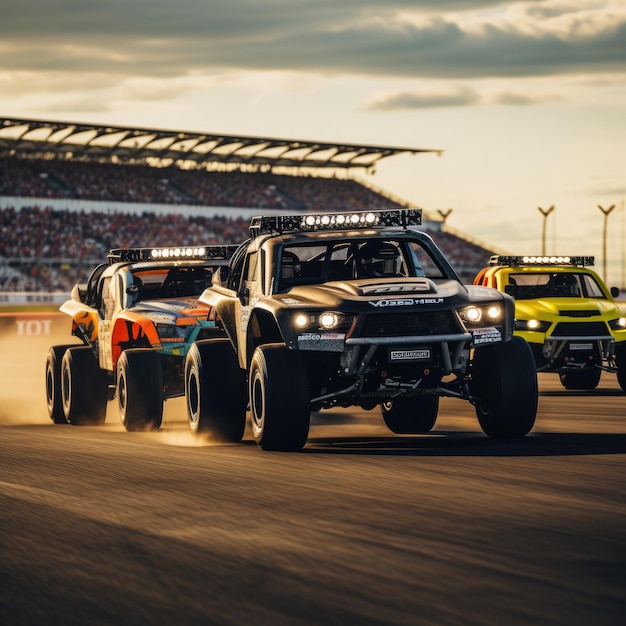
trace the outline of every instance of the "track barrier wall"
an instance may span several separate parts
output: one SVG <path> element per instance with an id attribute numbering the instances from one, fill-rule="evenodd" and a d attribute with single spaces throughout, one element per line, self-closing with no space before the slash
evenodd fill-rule
<path id="1" fill-rule="evenodd" d="M 64 330 L 71 343 L 71 319 L 66 315 L 59 312 L 49 311 L 15 311 L 5 312 L 0 309 L 0 339 L 19 338 L 25 339 L 32 338 L 39 338 L 62 334 Z M 26 342 L 23 348 L 27 349 Z"/>

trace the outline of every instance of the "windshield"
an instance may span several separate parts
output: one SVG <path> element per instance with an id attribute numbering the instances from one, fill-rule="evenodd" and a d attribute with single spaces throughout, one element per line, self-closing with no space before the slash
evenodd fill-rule
<path id="1" fill-rule="evenodd" d="M 425 248 L 413 241 L 369 238 L 309 244 L 286 245 L 282 250 L 280 262 L 279 291 L 284 291 L 297 284 L 319 284 L 331 281 L 378 278 L 431 277 L 442 278 L 442 272 Z M 429 273 L 425 273 L 425 267 L 429 267 Z"/>
<path id="2" fill-rule="evenodd" d="M 562 272 L 554 273 L 542 272 L 540 273 L 522 273 L 509 275 L 509 283 L 514 286 L 513 295 L 518 300 L 556 297 L 561 298 L 606 298 L 599 285 L 592 275 L 573 272 Z"/>
<path id="3" fill-rule="evenodd" d="M 162 268 L 140 269 L 132 272 L 132 280 L 129 288 L 134 295 L 134 302 L 153 299 L 199 296 L 210 284 L 212 275 L 212 269 L 208 267 L 160 267 Z"/>

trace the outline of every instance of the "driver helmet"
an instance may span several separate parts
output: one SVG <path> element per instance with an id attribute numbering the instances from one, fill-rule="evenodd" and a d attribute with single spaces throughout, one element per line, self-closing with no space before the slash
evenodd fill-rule
<path id="1" fill-rule="evenodd" d="M 367 277 L 391 277 L 400 275 L 400 251 L 398 247 L 389 242 L 377 240 L 365 243 L 359 250 L 359 257 L 360 275 Z"/>

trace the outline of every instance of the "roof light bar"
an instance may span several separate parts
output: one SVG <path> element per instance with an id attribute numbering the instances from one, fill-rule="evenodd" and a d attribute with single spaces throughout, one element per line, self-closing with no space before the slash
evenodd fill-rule
<path id="1" fill-rule="evenodd" d="M 533 266 L 560 265 L 583 266 L 590 266 L 594 265 L 594 256 L 518 256 L 492 255 L 489 264 L 493 266 L 497 265 L 512 266 Z"/>
<path id="2" fill-rule="evenodd" d="M 237 245 L 212 245 L 208 246 L 196 247 L 191 246 L 148 248 L 112 249 L 108 255 L 109 265 L 122 262 L 131 262 L 163 260 L 206 259 L 226 260 L 230 259 L 239 246 Z"/>
<path id="3" fill-rule="evenodd" d="M 281 234 L 287 232 L 306 232 L 324 230 L 341 230 L 367 228 L 401 227 L 406 229 L 408 226 L 421 225 L 422 209 L 398 209 L 398 210 L 327 213 L 320 214 L 314 213 L 300 215 L 278 216 L 258 216 L 252 218 L 250 228 L 251 236 L 256 237 L 263 234 Z"/>

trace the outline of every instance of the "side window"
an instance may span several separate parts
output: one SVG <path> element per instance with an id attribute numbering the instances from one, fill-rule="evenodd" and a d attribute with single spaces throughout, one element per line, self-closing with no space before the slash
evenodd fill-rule
<path id="1" fill-rule="evenodd" d="M 266 277 L 267 261 L 267 257 L 266 250 L 262 248 L 260 251 L 260 256 L 259 258 L 261 265 L 259 269 L 260 283 L 259 288 L 262 293 L 265 294 L 267 293 L 266 286 L 267 281 Z"/>
<path id="2" fill-rule="evenodd" d="M 258 258 L 259 256 L 257 251 L 247 255 L 244 268 L 242 284 L 242 295 L 249 300 L 258 299 L 261 294 L 261 286 L 257 271 Z"/>
<path id="3" fill-rule="evenodd" d="M 411 248 L 413 255 L 413 259 L 415 267 L 415 276 L 425 276 L 432 279 L 443 278 L 444 275 L 441 269 L 426 250 L 416 242 L 411 242 Z"/>
<path id="4" fill-rule="evenodd" d="M 101 285 L 99 282 L 100 277 L 105 269 L 108 267 L 108 264 L 104 263 L 97 266 L 93 271 L 88 279 L 85 303 L 90 306 L 100 309 L 101 307 Z"/>
<path id="5" fill-rule="evenodd" d="M 227 287 L 232 290 L 238 291 L 243 269 L 244 262 L 246 258 L 246 254 L 241 254 L 234 258 L 233 257 L 232 265 L 230 268 L 227 281 Z"/>
<path id="6" fill-rule="evenodd" d="M 606 297 L 602 292 L 600 287 L 593 277 L 583 273 L 582 277 L 586 296 L 592 298 L 600 298 L 604 299 Z"/>
<path id="7" fill-rule="evenodd" d="M 111 277 L 106 277 L 101 282 L 101 311 L 105 319 L 109 319 L 112 317 L 115 306 L 114 291 Z"/>

